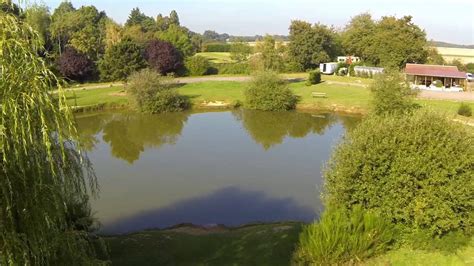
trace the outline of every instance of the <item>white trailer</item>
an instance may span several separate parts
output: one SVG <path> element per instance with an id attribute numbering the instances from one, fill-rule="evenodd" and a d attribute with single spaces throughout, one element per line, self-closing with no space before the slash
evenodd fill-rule
<path id="1" fill-rule="evenodd" d="M 320 66 L 320 72 L 324 74 L 334 74 L 336 70 L 338 63 L 334 62 L 330 62 L 332 63 L 321 63 Z"/>

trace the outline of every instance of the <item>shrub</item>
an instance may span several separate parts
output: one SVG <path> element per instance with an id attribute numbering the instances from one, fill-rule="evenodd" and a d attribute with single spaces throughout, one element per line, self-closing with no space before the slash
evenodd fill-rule
<path id="1" fill-rule="evenodd" d="M 472 115 L 472 111 L 471 106 L 465 103 L 461 103 L 461 104 L 458 109 L 458 111 L 457 113 L 462 116 L 471 117 Z"/>
<path id="2" fill-rule="evenodd" d="M 379 115 L 381 114 L 394 113 L 404 113 L 412 111 L 417 105 L 414 104 L 412 99 L 415 94 L 411 89 L 407 82 L 403 78 L 401 74 L 397 72 L 389 72 L 379 75 L 377 75 L 375 80 L 371 86 L 373 108 L 375 113 Z"/>
<path id="3" fill-rule="evenodd" d="M 133 97 L 135 104 L 140 111 L 148 113 L 153 113 L 172 112 L 185 110 L 189 105 L 187 99 L 179 95 L 174 89 L 174 85 L 170 77 L 163 77 L 154 71 L 147 69 L 132 74 L 129 78 L 129 83 L 127 87 L 127 90 Z"/>
<path id="4" fill-rule="evenodd" d="M 164 75 L 170 73 L 178 71 L 183 65 L 183 59 L 180 52 L 170 43 L 165 41 L 157 40 L 151 40 L 148 44 L 145 50 L 145 57 L 151 67 L 155 70 Z"/>
<path id="5" fill-rule="evenodd" d="M 417 111 L 410 115 L 372 116 L 367 118 L 346 136 L 333 154 L 325 173 L 325 199 L 330 206 L 344 206 L 348 208 L 356 204 L 362 204 L 366 209 L 379 211 L 385 216 L 395 222 L 415 230 L 427 230 L 433 235 L 440 235 L 457 230 L 469 231 L 472 226 L 473 203 L 472 199 L 474 168 L 474 135 L 462 125 L 453 122 L 441 115 L 424 111 Z"/>
<path id="6" fill-rule="evenodd" d="M 245 103 L 248 108 L 253 109 L 269 111 L 287 110 L 294 109 L 296 105 L 297 99 L 295 95 L 290 90 L 287 83 L 283 80 L 274 72 L 259 72 L 254 76 L 245 92 Z"/>
<path id="7" fill-rule="evenodd" d="M 439 88 L 443 87 L 443 84 L 441 80 L 436 80 L 432 83 L 436 86 L 435 87 Z"/>
<path id="8" fill-rule="evenodd" d="M 333 265 L 359 261 L 384 252 L 388 250 L 395 240 L 396 230 L 393 224 L 388 220 L 372 212 L 364 211 L 361 206 L 355 206 L 352 210 L 338 209 L 329 209 L 324 212 L 320 222 L 305 226 L 300 236 L 299 243 L 294 255 L 294 260 L 305 265 Z"/>
<path id="9" fill-rule="evenodd" d="M 320 70 L 316 70 L 309 72 L 309 76 L 306 85 L 311 86 L 309 85 L 319 84 L 321 81 L 321 74 Z"/>
<path id="10" fill-rule="evenodd" d="M 209 61 L 207 58 L 200 56 L 194 56 L 188 58 L 185 63 L 185 66 L 189 75 L 194 76 L 200 76 L 208 74 L 209 69 L 211 66 Z"/>
<path id="11" fill-rule="evenodd" d="M 61 55 L 59 59 L 59 70 L 62 75 L 67 78 L 72 80 L 79 81 L 83 81 L 91 78 L 92 73 L 93 74 L 95 69 L 94 62 L 88 58 L 85 54 L 80 53 L 73 48 L 68 46 Z"/>
<path id="12" fill-rule="evenodd" d="M 143 50 L 141 46 L 137 44 L 130 40 L 126 39 L 107 49 L 103 58 L 99 64 L 100 78 L 105 81 L 110 81 L 125 80 L 130 74 L 143 68 L 147 65 L 143 56 Z"/>
<path id="13" fill-rule="evenodd" d="M 230 44 L 222 43 L 206 43 L 208 44 L 203 44 L 203 52 L 230 52 L 231 48 L 231 46 Z"/>

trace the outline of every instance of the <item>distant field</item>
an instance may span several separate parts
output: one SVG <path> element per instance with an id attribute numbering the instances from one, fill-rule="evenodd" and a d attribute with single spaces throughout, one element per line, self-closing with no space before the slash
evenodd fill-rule
<path id="1" fill-rule="evenodd" d="M 230 53 L 228 52 L 203 52 L 195 54 L 204 57 L 211 61 L 213 63 L 230 63 L 234 62 L 230 57 Z"/>
<path id="2" fill-rule="evenodd" d="M 470 63 L 474 63 L 474 49 L 460 48 L 459 48 L 458 48 L 436 47 L 440 55 L 441 54 L 442 55 L 444 59 L 448 61 L 452 61 L 454 59 L 458 59 L 463 63 L 465 64 Z"/>

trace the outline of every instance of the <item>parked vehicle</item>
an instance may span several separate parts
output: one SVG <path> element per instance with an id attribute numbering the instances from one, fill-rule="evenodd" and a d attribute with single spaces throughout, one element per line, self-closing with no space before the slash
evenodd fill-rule
<path id="1" fill-rule="evenodd" d="M 338 63 L 332 62 L 330 63 L 321 63 L 320 66 L 320 72 L 324 74 L 334 74 L 337 68 Z"/>
<path id="2" fill-rule="evenodd" d="M 466 73 L 466 78 L 468 82 L 473 82 L 474 80 L 474 75 L 471 73 Z"/>

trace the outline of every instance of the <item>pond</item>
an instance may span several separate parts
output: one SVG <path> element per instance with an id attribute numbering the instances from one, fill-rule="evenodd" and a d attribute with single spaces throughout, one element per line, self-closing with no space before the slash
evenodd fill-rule
<path id="1" fill-rule="evenodd" d="M 78 115 L 77 120 L 81 136 L 98 177 L 100 188 L 100 196 L 92 201 L 92 208 L 101 225 L 101 232 L 108 234 L 126 233 L 147 229 L 168 227 L 182 223 L 190 223 L 207 226 L 218 224 L 233 226 L 256 222 L 293 221 L 311 221 L 317 217 L 322 208 L 320 197 L 322 183 L 321 172 L 333 148 L 346 130 L 358 123 L 359 117 L 341 116 L 330 114 L 312 114 L 293 112 L 264 112 L 244 110 L 196 113 L 191 112 L 156 115 L 148 115 L 125 112 L 109 112 Z"/>

